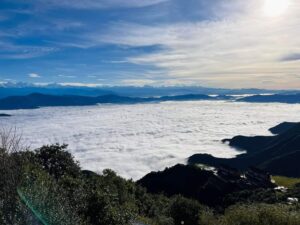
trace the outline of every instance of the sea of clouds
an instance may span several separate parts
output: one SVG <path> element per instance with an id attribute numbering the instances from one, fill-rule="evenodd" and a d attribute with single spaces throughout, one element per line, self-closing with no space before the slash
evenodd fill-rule
<path id="1" fill-rule="evenodd" d="M 83 168 L 99 172 L 106 168 L 110 168 L 114 170 L 120 175 L 127 178 L 139 179 L 150 171 L 160 170 L 178 163 L 185 163 L 187 158 L 196 153 L 207 153 L 220 157 L 233 157 L 241 153 L 220 142 L 225 138 L 230 138 L 236 135 L 269 135 L 268 128 L 284 121 L 300 121 L 300 105 L 274 104 L 264 104 L 242 103 L 215 101 L 198 101 L 193 102 L 169 102 L 153 104 L 121 105 L 104 105 L 85 107 L 59 107 L 24 110 L 4 111 L 14 116 L 7 118 L 0 118 L 0 125 L 4 127 L 17 127 L 18 131 L 22 134 L 23 144 L 33 149 L 46 144 L 57 143 L 64 143 L 69 144 L 69 149 L 80 163 Z"/>

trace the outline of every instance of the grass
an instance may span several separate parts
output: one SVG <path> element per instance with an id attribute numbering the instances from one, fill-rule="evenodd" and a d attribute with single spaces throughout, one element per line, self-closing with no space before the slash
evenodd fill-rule
<path id="1" fill-rule="evenodd" d="M 275 181 L 277 185 L 282 186 L 289 188 L 293 188 L 296 184 L 300 183 L 300 178 L 293 178 L 281 176 L 274 176 L 272 177 L 274 181 Z"/>

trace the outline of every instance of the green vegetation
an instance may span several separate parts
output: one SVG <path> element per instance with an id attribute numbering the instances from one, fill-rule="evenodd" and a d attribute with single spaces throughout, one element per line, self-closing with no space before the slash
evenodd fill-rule
<path id="1" fill-rule="evenodd" d="M 196 199 L 189 199 L 175 194 L 167 197 L 161 194 L 151 194 L 145 189 L 131 180 L 126 180 L 120 177 L 114 172 L 106 169 L 102 174 L 81 170 L 80 166 L 68 152 L 66 145 L 59 145 L 45 146 L 34 151 L 18 151 L 19 145 L 9 138 L 2 138 L 2 142 L 8 140 L 8 144 L 2 144 L 0 151 L 0 172 L 1 176 L 0 183 L 0 225 L 130 225 L 136 222 L 142 222 L 148 225 L 278 225 L 300 225 L 300 205 L 290 205 L 284 203 L 285 198 L 284 193 L 280 196 L 272 190 L 256 190 L 256 194 L 250 190 L 246 193 L 234 193 L 226 198 L 222 207 L 210 208 L 201 204 Z M 300 196 L 300 188 L 296 185 L 292 196 Z"/>
<path id="2" fill-rule="evenodd" d="M 257 204 L 255 205 L 252 204 L 248 205 L 237 205 L 230 208 L 226 210 L 225 214 L 215 221 L 206 223 L 208 225 L 220 224 L 221 225 L 298 225 L 300 221 L 299 207 L 278 204 L 274 205 L 262 204 Z"/>
<path id="3" fill-rule="evenodd" d="M 292 188 L 295 187 L 296 184 L 300 184 L 300 178 L 293 178 L 281 176 L 274 176 L 272 177 L 274 181 L 275 181 L 278 186 L 283 186 L 288 188 Z"/>

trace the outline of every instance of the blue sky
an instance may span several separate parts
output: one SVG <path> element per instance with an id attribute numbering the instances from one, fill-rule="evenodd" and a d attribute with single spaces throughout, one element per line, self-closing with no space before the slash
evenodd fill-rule
<path id="1" fill-rule="evenodd" d="M 300 4 L 298 0 L 263 0 L 125 0 L 0 0 L 0 82 L 58 83 L 80 85 L 133 85 L 137 86 L 148 85 L 158 86 L 185 85 L 197 85 L 215 87 L 238 88 L 246 87 L 280 89 L 300 89 Z"/>

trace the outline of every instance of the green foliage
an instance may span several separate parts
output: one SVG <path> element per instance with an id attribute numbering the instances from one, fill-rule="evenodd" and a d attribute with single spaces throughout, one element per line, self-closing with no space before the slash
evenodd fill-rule
<path id="1" fill-rule="evenodd" d="M 80 172 L 80 168 L 78 162 L 75 162 L 73 157 L 67 150 L 66 152 L 67 146 L 68 145 L 61 145 L 57 144 L 55 145 L 47 146 L 43 146 L 43 147 L 37 150 L 36 149 L 35 155 L 37 162 L 41 164 L 44 170 L 46 170 L 49 174 L 57 179 L 67 175 L 68 176 L 76 177 Z"/>
<path id="2" fill-rule="evenodd" d="M 265 204 L 261 203 L 259 204 L 249 204 L 235 205 L 228 208 L 223 215 L 219 215 L 213 214 L 210 210 L 205 212 L 201 214 L 199 224 L 204 225 L 300 225 L 300 215 L 299 206 L 293 206 L 281 204 Z"/>
<path id="3" fill-rule="evenodd" d="M 18 221 L 24 221 L 21 219 L 20 204 L 15 187 L 17 186 L 21 178 L 21 168 L 17 158 L 12 155 L 4 149 L 0 149 L 0 177 L 1 175 L 0 182 L 0 224 L 11 224 L 18 223 Z"/>
<path id="4" fill-rule="evenodd" d="M 28 165 L 24 172 L 24 178 L 18 188 L 18 193 L 22 200 L 26 205 L 34 214 L 44 225 L 71 225 L 75 224 L 82 225 L 87 224 L 78 216 L 76 206 L 70 204 L 65 190 L 60 187 L 50 175 L 43 171 L 38 168 Z"/>
<path id="5" fill-rule="evenodd" d="M 185 224 L 186 225 L 197 225 L 199 221 L 200 217 L 201 210 L 204 210 L 204 207 L 201 206 L 198 201 L 194 200 L 190 200 L 182 197 L 181 196 L 177 196 L 173 201 L 171 205 L 171 210 L 170 208 L 171 215 L 174 220 L 174 224 L 177 225 Z"/>
<path id="6" fill-rule="evenodd" d="M 127 181 L 116 175 L 113 171 L 109 170 L 105 170 L 102 176 L 96 174 L 85 178 L 87 198 L 87 207 L 85 212 L 85 216 L 90 219 L 91 224 L 100 225 L 112 225 L 117 224 L 124 225 L 135 219 L 138 210 L 135 201 L 135 185 L 132 181 Z"/>
<path id="7" fill-rule="evenodd" d="M 239 203 L 247 204 L 256 203 L 264 203 L 273 204 L 281 202 L 285 202 L 287 197 L 285 193 L 275 191 L 274 189 L 257 189 L 253 190 L 246 190 L 238 192 L 235 192 L 226 196 L 223 200 L 223 208 Z"/>
<path id="8" fill-rule="evenodd" d="M 298 207 L 278 204 L 271 205 L 263 204 L 256 204 L 254 205 L 238 205 L 231 207 L 227 209 L 224 216 L 220 218 L 220 224 L 223 225 L 300 225 L 300 215 Z"/>
<path id="9" fill-rule="evenodd" d="M 278 186 L 283 186 L 289 188 L 293 188 L 296 184 L 300 184 L 300 178 L 293 178 L 281 176 L 274 176 L 272 177 Z"/>

